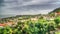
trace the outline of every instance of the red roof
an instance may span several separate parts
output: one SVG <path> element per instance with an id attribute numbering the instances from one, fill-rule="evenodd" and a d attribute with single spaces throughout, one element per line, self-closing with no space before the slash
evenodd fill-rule
<path id="1" fill-rule="evenodd" d="M 60 12 L 57 12 L 57 14 L 60 14 Z"/>
<path id="2" fill-rule="evenodd" d="M 6 24 L 0 24 L 0 26 L 6 26 Z"/>

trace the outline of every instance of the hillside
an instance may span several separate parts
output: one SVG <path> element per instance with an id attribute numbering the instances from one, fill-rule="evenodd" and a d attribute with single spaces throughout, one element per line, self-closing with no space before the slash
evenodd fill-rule
<path id="1" fill-rule="evenodd" d="M 3 18 L 0 19 L 0 34 L 55 34 L 53 33 L 58 34 L 60 34 L 60 16 L 55 17 L 57 16 L 52 17 L 54 15 L 50 14 L 52 15 L 51 17 L 48 13 L 48 15 L 37 14 L 39 15 L 19 15 L 11 17 Z M 57 11 L 58 11 L 59 13 L 60 9 L 55 9 L 55 10 L 50 13 L 53 13 Z"/>
<path id="2" fill-rule="evenodd" d="M 57 8 L 55 9 L 49 13 L 49 14 L 57 12 L 60 12 L 60 8 Z"/>

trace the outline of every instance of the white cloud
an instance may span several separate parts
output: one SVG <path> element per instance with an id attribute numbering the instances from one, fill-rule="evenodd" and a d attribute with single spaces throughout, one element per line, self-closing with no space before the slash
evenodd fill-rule
<path id="1" fill-rule="evenodd" d="M 12 10 L 6 9 L 2 11 L 4 11 L 4 12 L 0 14 L 4 15 L 8 15 L 6 14 L 11 15 L 25 15 L 34 14 L 32 15 L 37 14 L 46 14 L 54 9 L 44 10 L 33 10 L 21 11 L 21 13 L 18 9 L 18 11 L 16 10 Z"/>
<path id="2" fill-rule="evenodd" d="M 35 0 L 27 1 L 27 2 L 23 0 L 6 0 L 5 2 L 6 4 L 4 4 L 10 8 L 14 7 L 18 7 L 30 5 L 38 5 L 39 4 L 40 5 L 49 4 L 53 2 L 54 2 L 55 4 L 56 0 Z M 58 3 L 58 0 L 57 1 Z M 7 2 L 8 2 L 9 3 L 7 3 Z"/>
<path id="3" fill-rule="evenodd" d="M 22 5 L 31 5 L 40 4 L 44 4 L 52 0 L 33 0 L 29 2 L 26 2 Z"/>
<path id="4" fill-rule="evenodd" d="M 58 2 L 51 3 L 53 4 L 60 5 L 60 0 L 56 1 Z"/>

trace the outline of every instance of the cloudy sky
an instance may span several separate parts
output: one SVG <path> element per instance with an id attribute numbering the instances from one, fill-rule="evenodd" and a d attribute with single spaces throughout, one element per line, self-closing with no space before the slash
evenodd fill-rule
<path id="1" fill-rule="evenodd" d="M 19 15 L 32 14 L 41 14 L 39 13 L 43 14 L 46 14 L 51 11 L 59 7 L 60 7 L 60 0 L 0 0 L 0 15 L 11 15 L 9 14 L 14 15 Z"/>

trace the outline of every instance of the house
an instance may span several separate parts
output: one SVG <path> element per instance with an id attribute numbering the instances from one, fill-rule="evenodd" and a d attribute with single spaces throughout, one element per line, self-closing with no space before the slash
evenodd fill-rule
<path id="1" fill-rule="evenodd" d="M 36 17 L 34 18 L 30 18 L 31 21 L 37 21 L 39 19 Z"/>
<path id="2" fill-rule="evenodd" d="M 9 23 L 4 23 L 7 24 L 5 25 L 12 26 L 13 23 L 11 22 L 7 22 Z"/>
<path id="3" fill-rule="evenodd" d="M 60 12 L 55 12 L 55 16 L 60 15 Z"/>
<path id="4" fill-rule="evenodd" d="M 49 20 L 54 20 L 55 17 L 49 16 L 43 16 L 44 19 Z"/>
<path id="5" fill-rule="evenodd" d="M 14 22 L 10 21 L 2 24 L 0 22 L 0 27 L 11 26 L 16 23 Z"/>
<path id="6" fill-rule="evenodd" d="M 0 24 L 0 28 L 1 26 L 2 28 L 6 26 L 6 24 Z"/>

